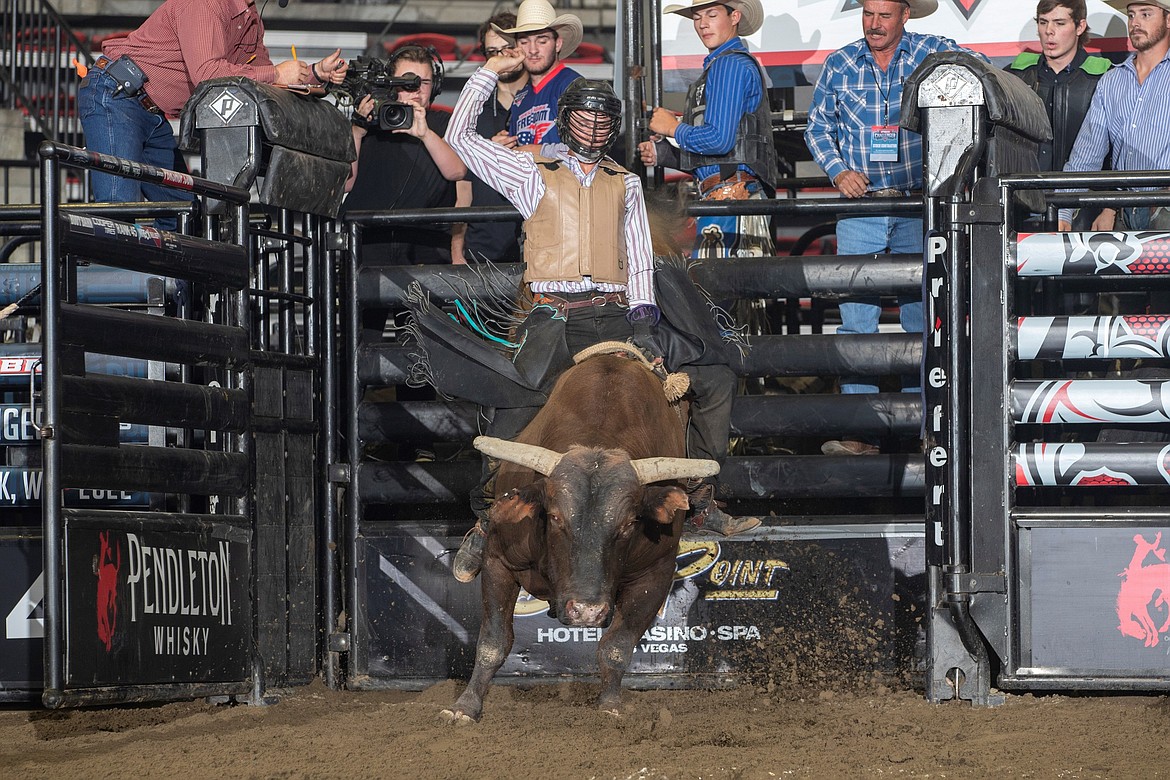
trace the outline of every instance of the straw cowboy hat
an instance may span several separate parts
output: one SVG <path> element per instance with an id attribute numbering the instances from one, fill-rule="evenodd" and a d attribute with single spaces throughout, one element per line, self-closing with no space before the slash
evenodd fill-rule
<path id="1" fill-rule="evenodd" d="M 548 0 L 523 0 L 518 8 L 516 26 L 509 29 L 504 29 L 493 23 L 491 28 L 510 43 L 514 43 L 516 36 L 546 30 L 553 30 L 563 42 L 559 55 L 560 59 L 568 58 L 579 46 L 583 37 L 583 26 L 581 21 L 576 15 L 570 14 L 557 15 L 555 10 Z"/>
<path id="2" fill-rule="evenodd" d="M 910 18 L 915 19 L 926 17 L 934 13 L 938 9 L 938 4 L 937 0 L 897 0 L 909 6 L 910 12 Z"/>
<path id="3" fill-rule="evenodd" d="M 747 36 L 753 34 L 761 28 L 764 17 L 761 0 L 692 0 L 691 4 L 678 4 L 665 7 L 663 12 L 678 14 L 690 18 L 694 11 L 713 5 L 725 5 L 731 9 L 740 11 L 742 17 L 737 29 L 738 36 Z"/>
<path id="4" fill-rule="evenodd" d="M 1170 11 L 1170 0 L 1106 0 L 1106 4 L 1126 15 L 1128 6 L 1133 5 L 1147 5 L 1157 7 L 1165 11 Z"/>

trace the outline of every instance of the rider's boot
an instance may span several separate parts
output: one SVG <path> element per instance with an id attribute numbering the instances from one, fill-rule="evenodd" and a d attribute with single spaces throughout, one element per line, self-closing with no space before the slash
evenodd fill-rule
<path id="1" fill-rule="evenodd" d="M 486 510 L 476 512 L 477 521 L 474 527 L 467 532 L 454 558 L 452 565 L 452 572 L 456 580 L 463 583 L 471 583 L 479 573 L 482 566 L 487 534 L 489 526 L 488 514 Z"/>
<path id="2" fill-rule="evenodd" d="M 723 511 L 714 497 L 715 484 L 704 480 L 693 487 L 688 486 L 688 498 L 692 508 L 686 525 L 700 531 L 708 531 L 722 535 L 729 536 L 751 530 L 761 524 L 761 518 L 752 516 L 732 516 Z"/>

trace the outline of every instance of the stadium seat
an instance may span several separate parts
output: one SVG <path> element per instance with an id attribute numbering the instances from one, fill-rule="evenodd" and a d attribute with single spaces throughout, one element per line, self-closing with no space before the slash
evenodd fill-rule
<path id="1" fill-rule="evenodd" d="M 606 51 L 604 47 L 598 44 L 586 42 L 582 42 L 574 53 L 566 61 L 586 64 L 601 63 L 605 62 Z"/>

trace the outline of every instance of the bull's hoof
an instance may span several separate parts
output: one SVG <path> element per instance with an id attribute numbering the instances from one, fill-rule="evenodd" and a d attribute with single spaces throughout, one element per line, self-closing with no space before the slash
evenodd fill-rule
<path id="1" fill-rule="evenodd" d="M 471 716 L 459 710 L 443 709 L 439 715 L 440 719 L 447 725 L 463 726 L 472 725 L 476 723 L 478 719 Z"/>
<path id="2" fill-rule="evenodd" d="M 620 697 L 600 697 L 597 702 L 598 708 L 601 712 L 612 716 L 618 719 L 622 718 L 621 703 Z"/>

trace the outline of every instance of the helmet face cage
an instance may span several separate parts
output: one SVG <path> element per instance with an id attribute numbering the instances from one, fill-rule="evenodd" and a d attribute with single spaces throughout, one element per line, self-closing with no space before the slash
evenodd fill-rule
<path id="1" fill-rule="evenodd" d="M 561 141 L 583 160 L 591 163 L 600 160 L 614 144 L 621 129 L 622 104 L 607 83 L 580 78 L 573 82 L 560 97 L 558 115 L 556 124 Z"/>

